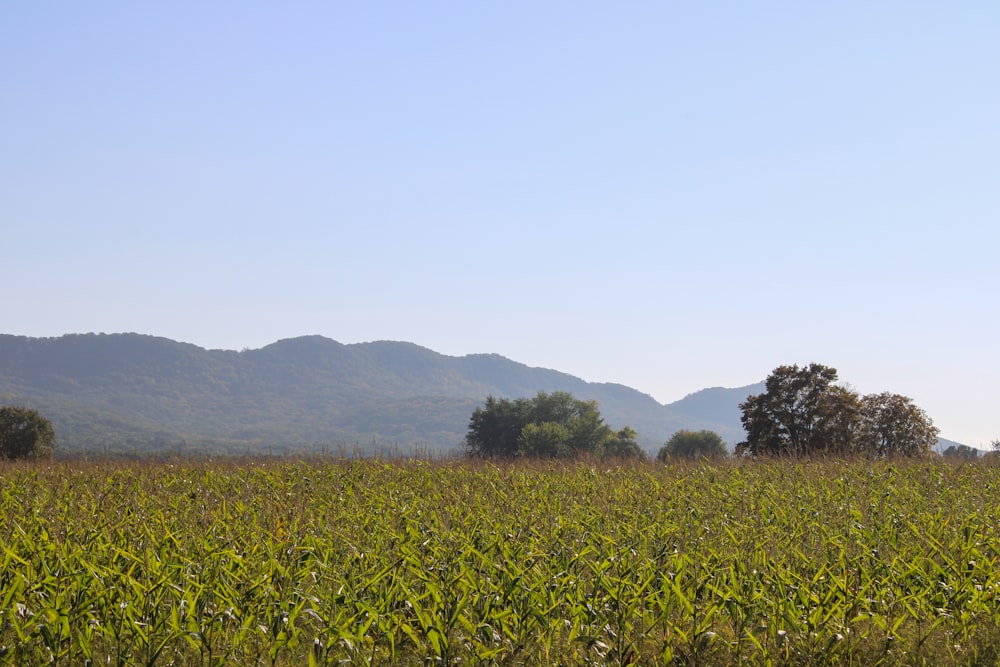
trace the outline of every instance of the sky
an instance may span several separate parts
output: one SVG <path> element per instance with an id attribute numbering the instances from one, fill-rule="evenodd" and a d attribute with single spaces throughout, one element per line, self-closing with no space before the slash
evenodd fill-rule
<path id="1" fill-rule="evenodd" d="M 526 364 L 565 371 L 589 381 L 625 383 L 667 404 L 705 387 L 737 387 L 761 381 L 778 365 L 822 362 L 860 393 L 889 391 L 913 398 L 949 439 L 985 448 L 1000 435 L 1000 370 L 997 253 L 1000 231 L 1000 5 L 992 2 L 480 2 L 12 2 L 0 8 L 0 277 L 5 290 L 0 333 L 45 337 L 88 332 L 138 332 L 221 349 L 258 348 L 283 338 L 319 334 L 345 343 L 408 340 L 444 354 L 496 353 Z"/>

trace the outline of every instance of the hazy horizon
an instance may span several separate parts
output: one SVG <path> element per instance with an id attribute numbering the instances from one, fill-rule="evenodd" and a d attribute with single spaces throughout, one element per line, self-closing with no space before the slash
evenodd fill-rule
<path id="1" fill-rule="evenodd" d="M 1000 89 L 994 83 L 1000 45 L 995 35 L 1000 6 L 922 3 L 811 5 L 786 2 L 725 6 L 662 4 L 458 3 L 334 5 L 245 3 L 144 5 L 114 2 L 92 5 L 19 3 L 0 10 L 0 230 L 6 234 L 0 278 L 9 288 L 2 333 L 32 336 L 134 331 L 217 349 L 257 348 L 283 338 L 317 334 L 345 343 L 406 340 L 450 356 L 488 352 L 595 381 L 625 384 L 668 404 L 704 387 L 740 387 L 762 380 L 779 364 L 823 362 L 860 393 L 890 391 L 909 396 L 933 418 L 943 437 L 982 448 L 1000 436 L 995 251 L 1000 240 Z"/>

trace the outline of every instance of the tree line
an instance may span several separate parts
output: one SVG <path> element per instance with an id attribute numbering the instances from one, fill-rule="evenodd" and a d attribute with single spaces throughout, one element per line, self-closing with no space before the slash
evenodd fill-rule
<path id="1" fill-rule="evenodd" d="M 735 457 L 873 456 L 877 458 L 928 456 L 937 442 L 938 430 L 929 416 L 908 397 L 886 392 L 862 396 L 837 382 L 839 376 L 834 368 L 814 363 L 807 366 L 788 365 L 775 368 L 766 380 L 764 393 L 749 396 L 739 407 L 747 439 L 735 445 Z M 491 396 L 473 412 L 465 441 L 466 451 L 470 456 L 509 458 L 538 457 L 563 458 L 581 455 L 645 457 L 635 440 L 635 431 L 628 427 L 616 432 L 604 423 L 595 401 L 580 401 L 567 392 L 539 393 L 534 398 L 500 399 Z M 681 431 L 676 432 L 658 452 L 656 459 L 714 457 L 729 454 L 720 436 L 712 431 Z"/>
<path id="2" fill-rule="evenodd" d="M 837 456 L 864 455 L 882 458 L 895 456 L 916 457 L 929 455 L 937 441 L 939 432 L 931 418 L 908 397 L 888 392 L 861 396 L 849 388 L 837 384 L 837 369 L 815 363 L 801 368 L 796 365 L 778 367 L 767 377 L 764 393 L 750 396 L 740 405 L 742 422 L 748 438 L 736 446 L 737 456 Z"/>
<path id="3" fill-rule="evenodd" d="M 804 367 L 781 365 L 768 375 L 763 393 L 749 396 L 739 407 L 747 438 L 735 446 L 734 456 L 747 458 L 825 456 L 922 457 L 931 453 L 939 434 L 930 417 L 908 397 L 886 392 L 863 396 L 837 383 L 838 375 L 834 368 L 814 363 Z M 472 414 L 464 443 L 467 455 L 480 458 L 570 458 L 585 455 L 606 458 L 645 458 L 645 453 L 636 441 L 636 432 L 628 426 L 616 431 L 604 422 L 596 401 L 576 399 L 570 392 L 539 392 L 534 398 L 500 399 L 490 396 Z M 35 410 L 17 406 L 0 407 L 0 458 L 50 458 L 55 448 L 55 434 L 51 422 Z M 721 436 L 711 431 L 677 431 L 658 452 L 656 459 L 716 457 L 729 455 Z M 945 453 L 952 457 L 971 458 L 975 450 L 953 448 Z M 1000 455 L 1000 439 L 990 444 Z"/>
<path id="4" fill-rule="evenodd" d="M 577 399 L 571 393 L 559 391 L 548 393 L 541 391 L 535 397 L 513 399 L 488 397 L 483 406 L 476 408 L 471 417 L 465 443 L 467 452 L 471 457 L 486 458 L 569 458 L 584 455 L 603 457 L 642 457 L 644 453 L 636 441 L 636 432 L 628 426 L 616 431 L 606 424 L 601 416 L 596 402 Z"/>

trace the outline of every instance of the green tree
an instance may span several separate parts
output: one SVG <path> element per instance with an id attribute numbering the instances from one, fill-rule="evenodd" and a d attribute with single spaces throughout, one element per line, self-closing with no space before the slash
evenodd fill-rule
<path id="1" fill-rule="evenodd" d="M 728 450 L 721 436 L 713 431 L 709 430 L 694 431 L 690 430 L 680 430 L 675 432 L 659 451 L 656 457 L 657 461 L 664 462 L 671 458 L 711 458 L 724 457 L 728 455 Z"/>
<path id="2" fill-rule="evenodd" d="M 637 433 L 631 428 L 626 426 L 613 435 L 615 436 L 605 442 L 603 456 L 606 458 L 645 458 L 646 454 L 637 441 Z"/>
<path id="3" fill-rule="evenodd" d="M 519 454 L 526 457 L 566 457 L 571 455 L 573 451 L 570 446 L 571 432 L 564 424 L 550 421 L 540 423 L 527 423 L 521 430 L 519 441 L 520 446 Z"/>
<path id="4" fill-rule="evenodd" d="M 856 394 L 833 383 L 837 380 L 837 369 L 813 363 L 800 369 L 797 365 L 777 367 L 767 378 L 764 393 L 750 396 L 740 406 L 742 413 L 741 420 L 747 433 L 747 440 L 737 445 L 737 454 L 753 456 L 801 456 L 821 453 L 842 454 L 850 451 L 854 441 L 853 432 L 859 407 Z"/>
<path id="5" fill-rule="evenodd" d="M 517 456 L 521 445 L 520 441 L 521 431 L 527 420 L 527 401 L 523 399 L 512 400 L 508 399 L 498 399 L 489 395 L 483 407 L 477 407 L 472 415 L 466 437 L 466 449 L 470 455 L 489 458 L 511 458 Z"/>
<path id="6" fill-rule="evenodd" d="M 55 434 L 51 422 L 34 409 L 17 406 L 0 407 L 0 458 L 15 459 L 44 459 L 51 458 L 55 447 Z"/>
<path id="7" fill-rule="evenodd" d="M 907 397 L 887 392 L 877 394 L 867 395 L 861 399 L 856 448 L 861 452 L 879 457 L 896 456 L 928 456 L 937 442 L 939 432 L 928 415 Z"/>
<path id="8" fill-rule="evenodd" d="M 967 461 L 973 461 L 979 459 L 979 451 L 972 447 L 962 444 L 950 446 L 941 453 L 943 457 L 951 459 Z"/>
<path id="9" fill-rule="evenodd" d="M 568 430 L 568 439 L 565 444 L 568 449 L 561 455 L 569 455 L 587 453 L 600 455 L 604 444 L 612 435 L 612 431 L 604 422 L 599 411 L 597 401 L 576 399 L 571 393 L 558 391 L 550 393 L 541 391 L 529 402 L 528 423 L 542 424 L 549 422 L 559 424 Z"/>
<path id="10" fill-rule="evenodd" d="M 907 397 L 887 392 L 860 397 L 849 389 L 836 385 L 837 370 L 818 364 L 811 364 L 806 367 L 780 366 L 767 377 L 765 393 L 750 396 L 740 406 L 747 440 L 737 445 L 737 454 L 753 456 L 783 456 L 863 454 L 878 457 L 928 455 L 937 441 L 938 431 L 929 417 Z"/>
<path id="11" fill-rule="evenodd" d="M 584 454 L 599 456 L 641 455 L 641 450 L 635 442 L 635 432 L 627 427 L 616 433 L 603 421 L 596 402 L 577 399 L 567 392 L 539 392 L 533 399 L 498 399 L 491 396 L 473 412 L 466 437 L 466 451 L 470 456 L 510 458 L 521 457 L 569 457 Z"/>

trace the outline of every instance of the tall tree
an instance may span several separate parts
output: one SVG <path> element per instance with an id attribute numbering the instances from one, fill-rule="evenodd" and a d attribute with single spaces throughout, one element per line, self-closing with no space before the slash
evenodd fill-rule
<path id="1" fill-rule="evenodd" d="M 742 413 L 741 420 L 747 433 L 747 440 L 737 445 L 737 453 L 755 456 L 799 456 L 823 452 L 840 453 L 850 450 L 852 441 L 850 412 L 856 409 L 857 397 L 851 392 L 833 384 L 837 379 L 836 369 L 815 363 L 802 368 L 795 365 L 778 367 L 767 377 L 764 393 L 750 396 L 740 406 Z"/>
<path id="2" fill-rule="evenodd" d="M 486 457 L 513 458 L 519 453 L 521 431 L 527 419 L 527 402 L 523 399 L 512 400 L 504 398 L 499 399 L 488 395 L 483 406 L 475 409 L 471 418 L 466 437 L 466 450 L 472 456 Z"/>
<path id="3" fill-rule="evenodd" d="M 817 422 L 809 453 L 814 455 L 845 456 L 855 453 L 858 446 L 858 420 L 861 408 L 860 401 L 856 393 L 842 386 L 831 385 L 817 404 Z"/>
<path id="4" fill-rule="evenodd" d="M 780 366 L 767 377 L 764 393 L 750 396 L 740 406 L 747 440 L 737 445 L 737 454 L 756 456 L 788 455 L 792 456 L 861 454 L 878 457 L 927 455 L 937 441 L 938 430 L 926 413 L 906 397 L 886 392 L 859 397 L 854 391 L 835 384 L 837 373 L 835 369 L 814 363 L 806 367 Z"/>
<path id="5" fill-rule="evenodd" d="M 907 397 L 887 392 L 876 394 L 866 395 L 861 400 L 858 440 L 861 450 L 879 457 L 896 456 L 927 456 L 937 442 L 939 432 L 928 415 Z"/>
<path id="6" fill-rule="evenodd" d="M 15 459 L 39 459 L 52 457 L 55 446 L 55 434 L 51 422 L 36 410 L 18 406 L 0 407 L 0 458 Z"/>
<path id="7" fill-rule="evenodd" d="M 607 458 L 645 458 L 646 454 L 636 440 L 637 434 L 635 430 L 626 426 L 613 435 L 614 436 L 606 441 L 604 447 L 603 456 Z"/>

